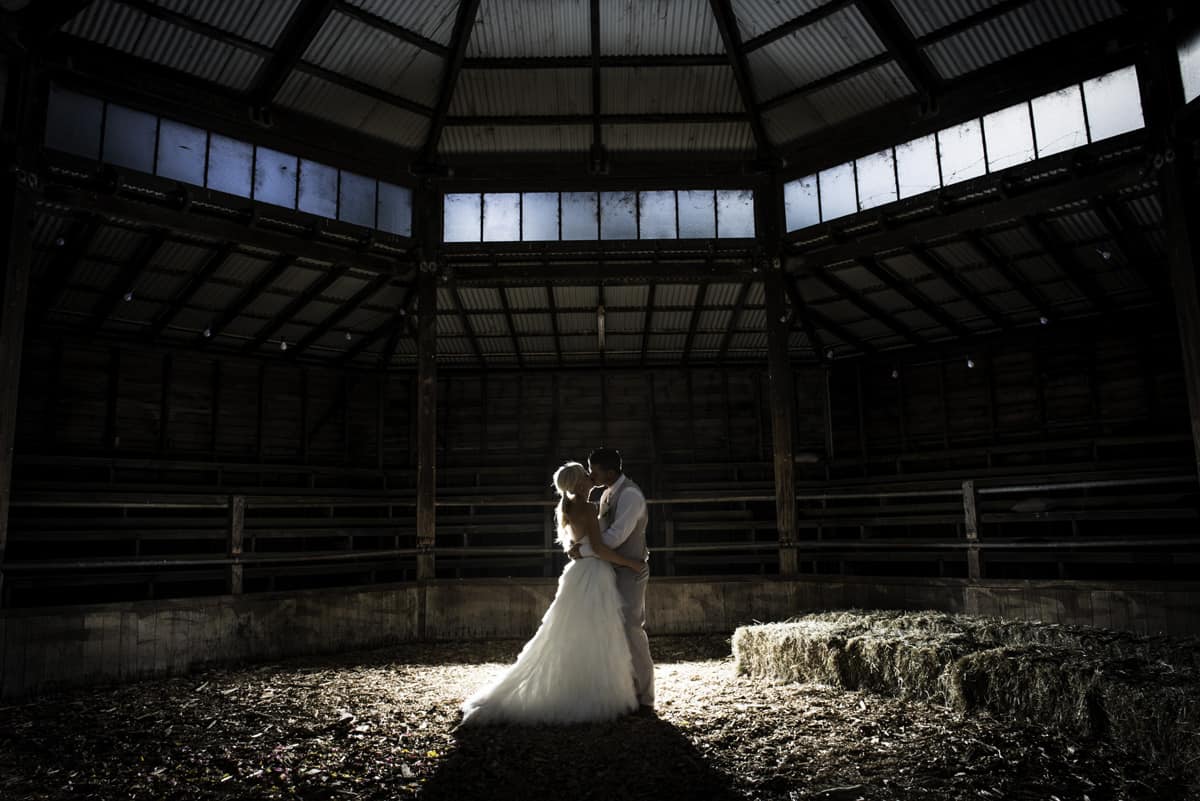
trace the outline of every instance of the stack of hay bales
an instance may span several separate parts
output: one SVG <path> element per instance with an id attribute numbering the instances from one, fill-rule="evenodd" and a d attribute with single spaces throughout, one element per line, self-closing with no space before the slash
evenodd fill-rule
<path id="1" fill-rule="evenodd" d="M 1104 738 L 1124 750 L 1200 782 L 1200 640 L 1145 636 L 1099 629 L 926 612 L 852 611 L 808 615 L 785 622 L 739 627 L 732 637 L 737 672 L 784 681 L 809 681 L 944 704 L 963 712 L 981 711 L 1055 727 L 1075 735 Z"/>

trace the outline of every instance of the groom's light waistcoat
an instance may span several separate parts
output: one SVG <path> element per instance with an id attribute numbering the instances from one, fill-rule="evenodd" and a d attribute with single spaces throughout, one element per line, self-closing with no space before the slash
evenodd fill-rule
<path id="1" fill-rule="evenodd" d="M 648 555 L 646 544 L 646 533 L 648 521 L 648 514 L 643 500 L 642 509 L 628 538 L 619 546 L 614 549 L 624 557 L 636 560 L 645 560 Z M 601 501 L 599 510 L 601 531 L 607 530 L 615 519 L 621 496 L 631 489 L 644 496 L 637 484 L 627 476 L 610 492 L 608 498 Z"/>

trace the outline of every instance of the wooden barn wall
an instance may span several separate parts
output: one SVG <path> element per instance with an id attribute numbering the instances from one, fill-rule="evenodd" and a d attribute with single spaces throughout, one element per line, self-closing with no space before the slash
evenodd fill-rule
<path id="1" fill-rule="evenodd" d="M 12 700 L 62 688 L 184 674 L 198 668 L 376 647 L 414 640 L 460 640 L 528 637 L 535 629 L 556 588 L 553 578 L 381 584 L 367 589 L 347 588 L 0 611 L 0 700 Z M 1141 633 L 1200 634 L 1200 584 L 1176 582 L 1137 583 L 990 581 L 904 577 L 807 577 L 796 579 L 748 578 L 654 579 L 647 594 L 647 628 L 653 634 L 731 633 L 738 625 L 833 609 L 927 609 L 1065 624 L 1098 625 Z"/>
<path id="2" fill-rule="evenodd" d="M 1188 432 L 1186 394 L 1175 327 L 1162 317 L 1131 320 L 1127 328 L 1075 325 L 1015 332 L 986 346 L 952 345 L 817 366 L 795 366 L 796 452 L 811 464 L 832 463 L 833 474 L 911 472 L 896 457 L 948 449 L 1085 437 Z M 380 374 L 80 342 L 42 339 L 28 342 L 19 407 L 18 453 L 162 457 L 229 461 L 403 468 L 414 464 L 413 379 L 406 373 Z M 544 372 L 455 373 L 445 369 L 439 378 L 438 433 L 439 462 L 446 466 L 550 464 L 566 458 L 582 458 L 601 443 L 620 448 L 634 465 L 768 461 L 771 439 L 765 368 L 696 367 Z"/>

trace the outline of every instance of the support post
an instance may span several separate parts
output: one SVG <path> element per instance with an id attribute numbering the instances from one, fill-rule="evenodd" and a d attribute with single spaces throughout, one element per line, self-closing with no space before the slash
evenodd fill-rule
<path id="1" fill-rule="evenodd" d="M 974 480 L 964 480 L 962 486 L 965 526 L 965 536 L 968 543 L 967 555 L 968 567 L 968 577 L 972 580 L 982 579 L 982 568 L 979 539 L 977 504 L 977 498 Z"/>
<path id="2" fill-rule="evenodd" d="M 783 276 L 777 261 L 768 266 L 765 289 L 768 347 L 768 356 L 777 524 L 780 549 L 779 555 L 781 576 L 797 574 L 796 535 L 796 511 L 794 469 L 793 416 L 794 410 L 792 377 L 788 353 L 788 339 L 790 328 L 784 306 Z"/>
<path id="3" fill-rule="evenodd" d="M 4 115 L 4 127 L 17 132 L 16 147 L 6 147 L 0 162 L 0 244 L 4 256 L 3 273 L 0 277 L 0 598 L 3 598 L 3 566 L 8 535 L 13 463 L 16 435 L 19 382 L 31 275 L 34 175 L 25 169 L 33 154 L 21 148 L 26 142 L 30 121 L 33 81 L 28 79 L 28 65 L 16 68 L 7 90 L 9 107 Z"/>
<path id="4" fill-rule="evenodd" d="M 231 495 L 228 500 L 229 524 L 228 558 L 239 560 L 243 553 L 245 508 L 246 502 L 245 496 L 237 495 Z M 243 593 L 243 565 L 239 562 L 228 564 L 227 571 L 227 593 L 236 595 Z"/>
<path id="5" fill-rule="evenodd" d="M 417 489 L 417 580 L 429 580 L 435 577 L 434 561 L 436 480 L 437 390 L 436 359 L 437 269 L 436 261 L 421 262 L 418 278 L 418 327 L 417 424 L 418 466 Z"/>

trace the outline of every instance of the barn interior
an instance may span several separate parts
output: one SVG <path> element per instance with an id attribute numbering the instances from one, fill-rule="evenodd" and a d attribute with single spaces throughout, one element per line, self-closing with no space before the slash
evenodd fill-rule
<path id="1" fill-rule="evenodd" d="M 1058 0 L 4 0 L 0 46 L 3 278 L 0 301 L 0 704 L 0 761 L 13 796 L 268 797 L 498 797 L 528 781 L 531 755 L 641 738 L 646 793 L 742 798 L 1016 797 L 1032 781 L 1070 798 L 1183 798 L 1200 791 L 1200 715 L 1185 689 L 1199 689 L 1200 563 L 1200 199 L 1200 6 L 1183 1 Z M 554 541 L 552 470 L 601 446 L 618 448 L 650 504 L 648 627 L 677 706 L 607 729 L 453 740 L 455 703 L 536 629 L 567 560 Z M 770 658 L 748 673 L 754 632 L 729 640 L 740 625 L 871 609 L 883 617 L 836 619 L 862 641 L 914 642 L 959 620 L 995 620 L 995 628 L 955 630 L 997 649 L 1059 648 L 1157 665 L 1134 693 L 1088 684 L 1082 717 L 947 696 L 842 672 L 789 685 Z M 1115 734 L 1128 720 L 1096 699 L 1120 696 L 1175 710 L 1144 742 L 1191 744 L 1148 755 Z M 288 722 L 321 708 L 307 762 L 263 754 L 300 737 Z M 185 731 L 206 765 L 183 777 L 180 757 L 143 721 Z M 211 757 L 217 739 L 185 712 L 191 694 L 245 754 Z M 262 704 L 319 684 L 346 697 Z M 1109 639 L 1030 633 L 1033 622 L 1059 632 L 1101 629 Z M 351 706 L 356 695 L 394 710 L 376 717 Z M 698 675 L 707 714 L 686 707 Z M 806 648 L 841 648 L 803 628 Z M 837 770 L 797 759 L 798 742 Z M 83 781 L 93 757 L 111 770 Z"/>

